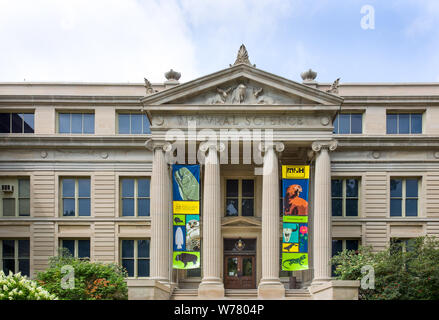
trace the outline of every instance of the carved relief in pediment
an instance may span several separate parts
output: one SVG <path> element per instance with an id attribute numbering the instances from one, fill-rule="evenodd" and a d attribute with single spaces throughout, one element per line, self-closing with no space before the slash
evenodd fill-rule
<path id="1" fill-rule="evenodd" d="M 267 104 L 274 104 L 275 100 L 271 97 L 267 96 L 263 93 L 263 88 L 259 88 L 241 83 L 236 86 L 223 89 L 219 87 L 216 88 L 217 92 L 213 97 L 207 98 L 206 103 L 209 104 Z"/>
<path id="2" fill-rule="evenodd" d="M 222 85 L 204 92 L 196 96 L 189 97 L 179 103 L 194 104 L 295 104 L 304 103 L 303 98 L 296 96 L 288 96 L 279 92 L 274 88 L 260 86 L 252 83 L 239 82 L 237 83 Z"/>

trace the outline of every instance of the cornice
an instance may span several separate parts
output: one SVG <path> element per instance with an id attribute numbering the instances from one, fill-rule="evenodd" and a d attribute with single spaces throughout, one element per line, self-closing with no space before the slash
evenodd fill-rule
<path id="1" fill-rule="evenodd" d="M 69 105 L 88 105 L 86 106 L 95 105 L 132 105 L 140 108 L 142 105 L 140 101 L 141 96 L 95 96 L 73 95 L 0 95 L 0 106 L 5 105 L 9 106 L 14 105 L 30 105 L 35 106 L 42 105 L 46 106 Z"/>
<path id="2" fill-rule="evenodd" d="M 87 225 L 92 222 L 109 222 L 130 223 L 142 225 L 151 225 L 151 217 L 134 218 L 114 217 L 77 217 L 73 218 L 65 217 L 0 217 L 0 225 L 7 225 L 11 223 L 18 224 L 27 224 L 33 222 L 57 222 L 61 224 L 66 223 L 70 225 L 82 225 L 87 222 Z"/>
<path id="3" fill-rule="evenodd" d="M 252 113 L 259 112 L 257 113 L 272 112 L 286 112 L 291 111 L 309 113 L 325 111 L 328 112 L 335 112 L 340 109 L 340 105 L 267 105 L 247 105 L 243 104 L 225 105 L 205 105 L 171 104 L 166 104 L 164 105 L 148 106 L 144 108 L 152 113 L 169 111 L 173 111 L 179 114 L 184 113 L 188 113 L 199 112 L 199 111 L 216 113 L 221 112 L 229 112 L 232 114 L 237 111 L 247 113 Z"/>
<path id="4" fill-rule="evenodd" d="M 149 133 L 146 135 L 133 136 L 115 135 L 110 136 L 96 135 L 82 135 L 78 136 L 72 135 L 38 135 L 0 136 L 0 148 L 22 148 L 26 147 L 39 148 L 49 148 L 72 147 L 80 147 L 84 148 L 91 147 L 102 147 L 109 148 L 107 147 L 128 148 L 145 148 L 145 142 L 152 137 Z"/>
<path id="5" fill-rule="evenodd" d="M 439 218 L 417 217 L 409 218 L 411 217 L 405 217 L 399 218 L 395 217 L 389 218 L 383 218 L 363 217 L 365 218 L 360 217 L 356 218 L 356 217 L 351 218 L 339 217 L 332 217 L 332 222 L 339 226 L 343 225 L 343 222 L 349 224 L 347 225 L 351 225 L 354 223 L 358 223 L 360 224 L 370 222 L 375 222 L 392 223 L 400 225 L 402 222 L 404 226 L 405 225 L 415 225 L 428 222 L 439 222 Z"/>
<path id="6" fill-rule="evenodd" d="M 414 104 L 417 105 L 428 106 L 434 104 L 439 104 L 439 95 L 421 95 L 419 96 L 343 96 L 344 100 L 343 107 L 360 105 L 364 106 L 375 105 L 383 106 L 388 105 L 399 105 L 397 106 L 408 105 L 413 106 Z"/>
<path id="7" fill-rule="evenodd" d="M 355 136 L 349 135 L 334 135 L 338 142 L 338 150 L 350 148 L 367 148 L 369 147 L 377 149 L 402 148 L 411 148 L 413 149 L 429 147 L 439 147 L 439 136 L 435 135 L 426 135 L 422 134 L 423 135 L 359 135 Z"/>

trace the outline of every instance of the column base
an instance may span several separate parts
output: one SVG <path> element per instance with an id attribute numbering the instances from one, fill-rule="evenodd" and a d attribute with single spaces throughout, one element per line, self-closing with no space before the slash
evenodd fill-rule
<path id="1" fill-rule="evenodd" d="M 358 293 L 360 285 L 360 281 L 358 280 L 353 281 L 345 280 L 332 280 L 324 282 L 325 281 L 317 280 L 312 282 L 311 287 L 310 285 L 309 290 L 312 295 L 313 300 L 358 300 Z"/>
<path id="2" fill-rule="evenodd" d="M 322 278 L 320 279 L 313 279 L 311 283 L 311 286 L 319 286 L 324 285 L 332 281 L 334 279 L 332 278 Z"/>
<path id="3" fill-rule="evenodd" d="M 138 279 L 127 279 L 128 291 L 128 300 L 168 300 L 172 293 L 173 287 L 155 280 L 147 279 L 142 280 Z"/>
<path id="4" fill-rule="evenodd" d="M 222 281 L 220 280 L 202 280 L 202 281 L 199 286 L 198 291 L 198 296 L 200 299 L 209 300 L 213 300 L 224 299 L 224 285 Z"/>
<path id="5" fill-rule="evenodd" d="M 262 281 L 262 279 L 258 287 L 258 297 L 259 299 L 270 300 L 277 300 L 284 299 L 285 297 L 285 288 L 283 284 L 278 280 L 277 282 L 276 280 L 270 281 Z"/>

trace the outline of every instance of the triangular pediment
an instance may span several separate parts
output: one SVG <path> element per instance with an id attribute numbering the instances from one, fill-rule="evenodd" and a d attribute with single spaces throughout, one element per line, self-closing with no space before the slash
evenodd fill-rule
<path id="1" fill-rule="evenodd" d="M 191 105 L 232 105 L 307 105 L 338 105 L 342 103 L 343 99 L 339 96 L 316 89 L 303 84 L 286 79 L 261 70 L 246 64 L 240 64 L 217 72 L 165 90 L 145 97 L 141 100 L 144 105 L 161 105 L 168 104 Z"/>
<path id="2" fill-rule="evenodd" d="M 261 219 L 256 217 L 251 217 L 237 216 L 235 217 L 224 217 L 222 220 L 222 226 L 233 227 L 261 227 Z"/>

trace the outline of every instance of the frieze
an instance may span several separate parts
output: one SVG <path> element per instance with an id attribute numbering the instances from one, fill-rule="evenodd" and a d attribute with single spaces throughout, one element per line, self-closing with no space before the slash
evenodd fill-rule
<path id="1" fill-rule="evenodd" d="M 153 116 L 152 127 L 158 128 L 162 127 L 169 128 L 184 128 L 191 124 L 196 126 L 209 128 L 213 127 L 230 128 L 232 127 L 243 128 L 283 127 L 288 128 L 294 127 L 315 126 L 321 126 L 319 119 L 308 116 L 296 115 L 280 115 L 278 116 L 266 115 L 196 115 L 176 115 L 172 116 L 158 116 L 161 121 L 155 121 Z"/>

